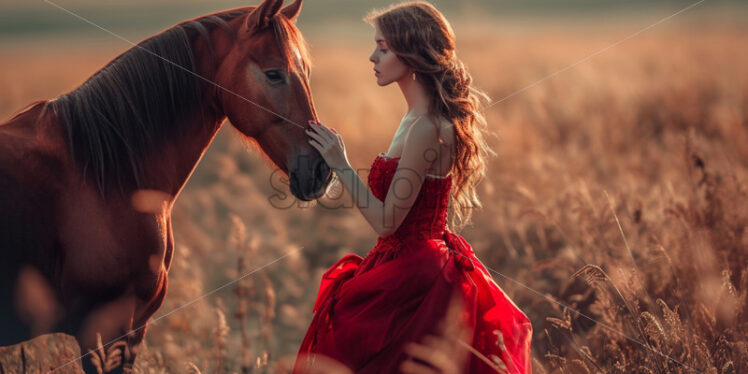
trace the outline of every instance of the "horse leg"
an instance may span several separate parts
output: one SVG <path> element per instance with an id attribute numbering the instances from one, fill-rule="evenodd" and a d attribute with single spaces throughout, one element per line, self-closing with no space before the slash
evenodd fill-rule
<path id="1" fill-rule="evenodd" d="M 124 337 L 118 340 L 107 340 L 102 337 L 100 345 L 96 348 L 92 347 L 87 344 L 79 343 L 82 355 L 81 360 L 81 367 L 86 374 L 128 374 L 132 373 L 132 366 L 131 362 L 134 362 L 134 358 L 128 343 L 128 338 Z M 102 335 L 98 334 L 97 338 Z"/>
<path id="2" fill-rule="evenodd" d="M 155 288 L 147 299 L 138 297 L 133 294 L 125 295 L 110 302 L 102 304 L 86 317 L 77 336 L 82 355 L 86 355 L 82 362 L 85 373 L 104 374 L 102 373 L 125 374 L 132 373 L 137 353 L 145 336 L 147 323 L 150 318 L 162 304 L 166 296 L 168 285 L 167 271 L 162 271 L 158 274 Z"/>
<path id="3" fill-rule="evenodd" d="M 139 316 L 134 325 L 135 329 L 128 336 L 128 351 L 129 355 L 125 357 L 124 364 L 125 369 L 124 373 L 129 374 L 134 366 L 137 354 L 145 337 L 147 327 L 147 323 L 150 318 L 160 307 L 165 299 L 168 286 L 168 279 L 167 272 L 163 271 L 159 275 L 158 287 L 157 292 L 150 301 L 139 306 L 145 309 Z"/>
<path id="4" fill-rule="evenodd" d="M 127 349 L 126 353 L 123 358 L 123 374 L 132 374 L 137 354 L 141 346 L 142 341 L 144 340 L 146 329 L 146 325 L 144 322 L 138 330 L 134 331 L 128 336 L 127 343 Z"/>
<path id="5" fill-rule="evenodd" d="M 86 374 L 92 373 L 101 374 L 132 374 L 137 353 L 143 340 L 145 335 L 146 325 L 142 325 L 140 329 L 127 333 L 125 337 L 105 347 L 92 351 L 88 351 L 89 355 L 82 360 L 82 368 Z M 106 345 L 106 343 L 101 344 Z"/>
<path id="6" fill-rule="evenodd" d="M 138 305 L 137 310 L 143 310 L 142 313 L 138 313 L 138 318 L 128 326 L 129 333 L 126 340 L 127 346 L 125 351 L 123 351 L 123 374 L 132 374 L 137 354 L 145 337 L 147 327 L 147 323 L 150 318 L 160 307 L 165 299 L 168 286 L 168 282 L 167 271 L 162 271 L 158 277 L 158 287 L 155 295 L 147 302 Z"/>
<path id="7" fill-rule="evenodd" d="M 130 340 L 134 339 L 138 332 L 132 330 L 132 323 L 135 306 L 134 298 L 130 296 L 123 296 L 112 301 L 101 304 L 86 316 L 76 336 L 81 352 L 81 366 L 86 374 L 124 374 L 130 372 L 134 361 Z"/>

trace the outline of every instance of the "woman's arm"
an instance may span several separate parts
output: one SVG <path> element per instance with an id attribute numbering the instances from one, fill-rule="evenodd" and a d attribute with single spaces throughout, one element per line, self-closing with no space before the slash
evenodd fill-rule
<path id="1" fill-rule="evenodd" d="M 421 117 L 411 126 L 406 137 L 403 151 L 384 202 L 376 198 L 352 167 L 348 163 L 342 168 L 334 169 L 344 187 L 351 195 L 355 204 L 364 217 L 379 236 L 388 236 L 395 232 L 402 223 L 412 207 L 420 191 L 425 177 L 426 171 L 433 161 L 433 157 L 429 161 L 429 151 L 433 152 L 438 146 L 437 136 L 434 125 L 425 117 Z"/>
<path id="2" fill-rule="evenodd" d="M 383 224 L 384 203 L 375 197 L 368 187 L 356 172 L 350 165 L 347 165 L 340 169 L 334 169 L 341 183 L 351 196 L 355 205 L 369 224 L 379 236 L 385 236 L 389 235 Z"/>

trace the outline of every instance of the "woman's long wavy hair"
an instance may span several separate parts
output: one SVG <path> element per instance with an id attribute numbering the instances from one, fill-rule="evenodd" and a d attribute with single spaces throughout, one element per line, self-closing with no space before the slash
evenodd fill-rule
<path id="1" fill-rule="evenodd" d="M 386 9 L 373 10 L 363 20 L 379 28 L 389 48 L 402 61 L 414 71 L 415 77 L 424 88 L 431 99 L 429 107 L 429 116 L 435 119 L 443 116 L 454 125 L 456 140 L 454 161 L 451 169 L 454 185 L 450 198 L 449 226 L 458 231 L 470 222 L 473 208 L 483 207 L 476 192 L 477 185 L 486 174 L 485 159 L 489 154 L 496 155 L 486 143 L 487 127 L 486 120 L 481 112 L 482 106 L 490 100 L 486 94 L 472 86 L 472 78 L 461 61 L 456 57 L 455 37 L 451 26 L 444 16 L 430 3 L 423 1 L 416 1 L 390 5 Z M 444 143 L 440 134 L 439 141 Z"/>

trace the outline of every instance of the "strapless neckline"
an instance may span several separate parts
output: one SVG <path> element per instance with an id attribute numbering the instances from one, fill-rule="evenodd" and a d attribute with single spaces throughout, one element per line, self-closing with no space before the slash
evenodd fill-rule
<path id="1" fill-rule="evenodd" d="M 384 152 L 380 152 L 379 155 L 381 158 L 388 159 L 394 159 L 402 157 L 400 156 L 389 156 Z"/>
<path id="2" fill-rule="evenodd" d="M 385 152 L 380 152 L 376 158 L 380 158 L 384 160 L 390 160 L 399 159 L 402 157 L 400 156 L 389 156 L 384 153 Z M 446 179 L 451 178 L 452 174 L 450 171 L 447 175 L 443 176 L 436 175 L 427 173 L 426 176 L 427 178 L 438 179 Z"/>

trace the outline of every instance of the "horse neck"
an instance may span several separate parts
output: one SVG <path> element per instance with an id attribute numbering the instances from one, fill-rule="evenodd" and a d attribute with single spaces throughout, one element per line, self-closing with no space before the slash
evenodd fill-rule
<path id="1" fill-rule="evenodd" d="M 206 43 L 200 37 L 192 43 L 199 70 L 195 72 L 205 79 L 202 84 L 202 116 L 195 116 L 200 118 L 192 118 L 182 124 L 187 130 L 182 135 L 163 145 L 160 149 L 147 164 L 149 165 L 145 172 L 148 188 L 168 193 L 174 200 L 186 183 L 202 157 L 209 147 L 227 116 L 218 103 L 218 88 L 216 84 L 210 83 L 214 81 L 217 67 L 214 61 L 221 61 L 220 56 L 211 56 L 218 51 L 207 47 Z"/>
<path id="2" fill-rule="evenodd" d="M 203 120 L 199 119 L 183 124 L 191 129 L 184 135 L 165 144 L 156 152 L 152 156 L 145 171 L 147 189 L 153 189 L 167 193 L 175 199 L 186 183 L 223 123 L 225 116 L 214 115 Z"/>

